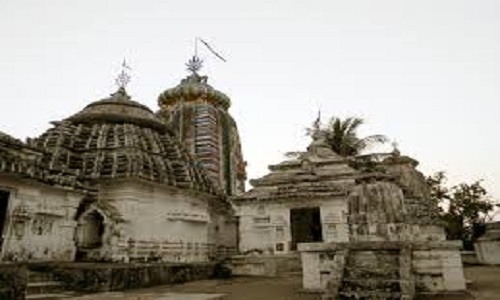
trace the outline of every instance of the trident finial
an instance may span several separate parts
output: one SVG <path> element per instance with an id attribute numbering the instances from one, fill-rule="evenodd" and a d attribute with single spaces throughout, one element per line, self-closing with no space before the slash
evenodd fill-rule
<path id="1" fill-rule="evenodd" d="M 131 78 L 130 74 L 125 71 L 130 70 L 132 69 L 126 64 L 126 62 L 124 58 L 121 68 L 122 67 L 121 71 L 115 80 L 115 82 L 120 89 L 125 89 L 125 88 L 128 84 L 130 82 Z"/>
<path id="2" fill-rule="evenodd" d="M 200 59 L 197 55 L 193 55 L 191 59 L 186 63 L 187 69 L 188 70 L 196 74 L 203 66 L 203 60 Z"/>
<path id="3" fill-rule="evenodd" d="M 188 70 L 196 74 L 203 66 L 203 60 L 199 58 L 198 53 L 198 42 L 200 42 L 215 56 L 220 60 L 226 63 L 226 59 L 223 57 L 212 48 L 207 42 L 202 39 L 198 37 L 196 37 L 194 41 L 194 54 L 192 57 L 186 64 Z"/>

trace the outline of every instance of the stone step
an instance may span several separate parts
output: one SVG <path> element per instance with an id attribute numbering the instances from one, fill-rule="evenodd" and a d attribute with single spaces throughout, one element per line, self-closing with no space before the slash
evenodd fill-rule
<path id="1" fill-rule="evenodd" d="M 74 297 L 76 294 L 70 292 L 66 292 L 64 293 L 54 293 L 39 294 L 27 295 L 25 299 L 28 300 L 55 300 L 66 299 Z"/>
<path id="2" fill-rule="evenodd" d="M 394 279 L 389 280 L 381 278 L 359 279 L 348 279 L 344 278 L 342 286 L 343 286 L 342 290 L 352 290 L 385 291 L 389 290 L 395 292 L 401 292 L 401 284 L 408 283 L 408 280 Z"/>
<path id="3" fill-rule="evenodd" d="M 403 297 L 402 293 L 398 292 L 392 292 L 370 291 L 362 291 L 348 292 L 340 291 L 339 293 L 340 299 L 347 300 L 361 299 L 380 300 L 399 300 L 403 299 Z"/>
<path id="4" fill-rule="evenodd" d="M 64 291 L 64 289 L 59 281 L 45 281 L 43 282 L 28 282 L 27 289 L 27 295 L 49 294 L 56 294 Z"/>
<path id="5" fill-rule="evenodd" d="M 53 276 L 51 273 L 45 272 L 33 271 L 29 271 L 28 274 L 28 282 L 40 282 L 53 281 Z"/>

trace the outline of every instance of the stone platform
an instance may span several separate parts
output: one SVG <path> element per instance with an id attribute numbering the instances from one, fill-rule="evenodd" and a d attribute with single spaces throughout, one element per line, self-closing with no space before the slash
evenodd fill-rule
<path id="1" fill-rule="evenodd" d="M 160 285 L 182 283 L 191 281 L 211 278 L 214 273 L 214 264 L 210 263 L 181 263 L 177 264 L 169 263 L 42 263 L 40 264 L 30 264 L 29 269 L 33 271 L 51 273 L 56 280 L 60 281 L 62 285 L 66 290 L 84 293 L 118 291 L 126 289 L 142 288 Z"/>
<path id="2" fill-rule="evenodd" d="M 442 293 L 466 290 L 460 253 L 460 243 L 452 241 L 420 242 L 407 242 L 385 241 L 381 242 L 318 243 L 298 244 L 302 255 L 303 271 L 303 285 L 305 289 L 326 292 L 333 295 L 356 296 L 362 293 L 368 297 L 373 294 L 379 296 L 388 292 L 387 298 L 407 297 L 403 299 L 411 299 L 420 293 Z"/>
<path id="3" fill-rule="evenodd" d="M 298 274 L 302 273 L 300 258 L 299 253 L 289 253 L 291 254 L 271 255 L 241 255 L 233 256 L 231 260 L 232 270 L 232 274 L 238 276 L 258 276 L 273 277 L 290 274 L 291 273 Z"/>
<path id="4" fill-rule="evenodd" d="M 103 294 L 93 295 L 89 295 L 80 297 L 72 298 L 74 300 L 114 300 L 118 299 L 123 300 L 222 300 L 226 299 L 225 294 L 213 294 L 191 293 L 163 293 L 165 294 L 147 293 L 130 294 L 120 293 L 105 293 Z"/>

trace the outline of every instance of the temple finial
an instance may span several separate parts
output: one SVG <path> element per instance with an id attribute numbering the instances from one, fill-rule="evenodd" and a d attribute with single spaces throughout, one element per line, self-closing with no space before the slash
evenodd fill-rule
<path id="1" fill-rule="evenodd" d="M 131 77 L 129 73 L 127 71 L 132 69 L 126 64 L 126 60 L 124 59 L 121 67 L 121 71 L 115 80 L 116 85 L 120 88 L 118 89 L 125 89 L 126 87 L 129 83 L 131 79 Z"/>
<path id="2" fill-rule="evenodd" d="M 396 140 L 394 140 L 391 144 L 393 148 L 392 154 L 396 156 L 399 156 L 400 154 L 400 152 L 398 148 L 398 144 Z"/>
<path id="3" fill-rule="evenodd" d="M 188 70 L 195 74 L 197 74 L 199 70 L 203 67 L 203 60 L 201 60 L 196 54 L 194 55 L 193 55 L 191 59 L 186 63 L 187 69 Z"/>
<path id="4" fill-rule="evenodd" d="M 192 57 L 186 64 L 188 70 L 195 74 L 203 67 L 203 60 L 199 58 L 198 53 L 198 42 L 201 42 L 205 47 L 207 49 L 215 56 L 220 60 L 226 63 L 226 59 L 220 55 L 216 50 L 205 41 L 197 36 L 194 41 L 194 53 Z"/>
<path id="5" fill-rule="evenodd" d="M 318 115 L 316 120 L 314 121 L 313 126 L 313 130 L 318 131 L 320 130 L 321 124 L 321 108 L 319 108 L 318 111 Z"/>

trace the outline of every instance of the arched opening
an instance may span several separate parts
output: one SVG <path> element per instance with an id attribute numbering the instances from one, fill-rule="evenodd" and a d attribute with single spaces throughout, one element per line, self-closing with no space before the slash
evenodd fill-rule
<path id="1" fill-rule="evenodd" d="M 103 237 L 105 230 L 104 217 L 97 211 L 92 211 L 82 217 L 78 225 L 77 232 L 77 245 L 79 248 L 79 250 L 94 249 L 102 247 L 103 243 Z"/>

